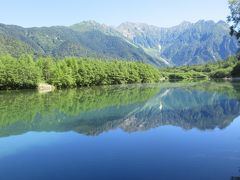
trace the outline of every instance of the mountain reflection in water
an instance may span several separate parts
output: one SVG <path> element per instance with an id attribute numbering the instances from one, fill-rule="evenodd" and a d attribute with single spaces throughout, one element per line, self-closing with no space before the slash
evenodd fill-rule
<path id="1" fill-rule="evenodd" d="M 74 131 L 82 134 L 91 135 L 97 135 L 103 132 L 118 128 L 120 128 L 127 132 L 143 131 L 161 126 L 170 125 L 180 127 L 187 130 L 188 129 L 196 128 L 200 130 L 211 130 L 217 128 L 223 129 L 230 125 L 233 120 L 240 114 L 240 87 L 239 83 L 223 82 L 219 83 L 215 82 L 204 82 L 200 83 L 191 83 L 187 84 L 179 83 L 165 83 L 157 85 L 135 85 L 121 86 L 101 87 L 67 90 L 63 90 L 45 94 L 41 94 L 31 91 L 22 91 L 0 92 L 0 136 L 7 136 L 21 134 L 30 131 L 59 132 Z"/>

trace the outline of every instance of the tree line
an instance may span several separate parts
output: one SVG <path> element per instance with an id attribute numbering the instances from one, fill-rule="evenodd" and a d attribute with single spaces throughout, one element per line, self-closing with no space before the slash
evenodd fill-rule
<path id="1" fill-rule="evenodd" d="M 240 77 L 240 63 L 237 58 L 236 56 L 233 56 L 228 58 L 228 59 L 223 61 L 219 61 L 215 63 L 211 63 L 195 65 L 189 65 L 177 67 L 172 67 L 160 69 L 160 73 L 166 78 L 164 79 L 175 80 L 182 80 L 203 79 L 218 79 L 229 78 Z"/>
<path id="2" fill-rule="evenodd" d="M 233 77 L 240 77 L 240 64 L 236 57 L 232 57 L 225 61 L 220 61 L 213 64 L 209 64 L 185 66 L 177 67 L 159 68 L 146 64 L 137 62 L 114 60 L 106 60 L 87 58 L 68 57 L 61 59 L 55 59 L 52 57 L 39 57 L 34 59 L 31 55 L 23 55 L 18 58 L 7 55 L 4 56 L 0 56 L 0 89 L 32 89 L 37 87 L 39 83 L 47 83 L 53 85 L 58 88 L 68 88 L 93 86 L 125 84 L 142 83 L 154 83 L 159 82 L 162 80 L 183 80 L 206 79 L 228 78 Z"/>
<path id="3" fill-rule="evenodd" d="M 23 89 L 36 88 L 40 82 L 45 82 L 60 88 L 91 86 L 123 84 L 138 83 L 150 83 L 159 82 L 161 76 L 159 70 L 153 66 L 137 62 L 122 61 L 112 60 L 114 61 L 85 58 L 78 58 L 72 57 L 60 59 L 57 60 L 51 57 L 40 57 L 36 59 L 29 55 L 23 55 L 18 58 L 7 55 L 0 57 L 0 89 Z"/>

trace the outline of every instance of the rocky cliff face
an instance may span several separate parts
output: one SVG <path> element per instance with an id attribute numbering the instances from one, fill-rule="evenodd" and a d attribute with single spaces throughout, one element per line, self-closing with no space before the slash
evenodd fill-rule
<path id="1" fill-rule="evenodd" d="M 230 56 L 235 54 L 238 49 L 238 45 L 237 40 L 229 35 L 229 26 L 224 21 L 220 21 L 216 23 L 212 21 L 204 21 L 202 20 L 195 23 L 184 22 L 177 26 L 169 28 L 162 28 L 145 24 L 137 23 L 124 23 L 120 25 L 117 29 L 126 37 L 130 39 L 137 45 L 143 48 L 150 54 L 157 54 L 158 58 L 163 59 L 172 64 L 178 66 L 182 65 L 195 64 L 199 64 L 209 62 L 214 62 L 220 59 L 225 59 Z"/>

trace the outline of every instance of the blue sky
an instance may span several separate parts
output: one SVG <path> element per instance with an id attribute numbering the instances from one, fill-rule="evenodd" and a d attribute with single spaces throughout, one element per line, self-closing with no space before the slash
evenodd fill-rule
<path id="1" fill-rule="evenodd" d="M 163 27 L 173 26 L 185 21 L 195 22 L 200 19 L 219 21 L 217 20 L 226 20 L 226 17 L 229 13 L 227 0 L 2 0 L 0 6 L 0 23 L 13 24 L 20 25 L 25 27 L 40 26 L 65 25 L 70 25 L 85 20 L 93 20 L 110 25 L 116 26 L 125 21 L 138 22 L 143 22 Z"/>

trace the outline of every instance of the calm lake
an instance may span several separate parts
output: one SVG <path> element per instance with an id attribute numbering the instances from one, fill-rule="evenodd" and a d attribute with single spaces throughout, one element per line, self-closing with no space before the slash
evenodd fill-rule
<path id="1" fill-rule="evenodd" d="M 230 180 L 240 176 L 240 82 L 202 82 L 200 83 L 165 83 L 153 85 L 135 85 L 87 88 L 74 90 L 64 90 L 43 94 L 33 91 L 22 91 L 0 92 L 0 180 L 82 180 L 103 179 L 120 180 L 129 179 L 133 180 L 142 179 L 150 180 L 154 179 L 171 180 Z"/>

